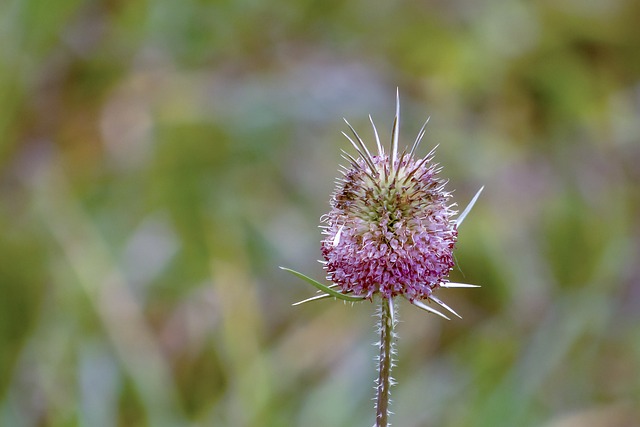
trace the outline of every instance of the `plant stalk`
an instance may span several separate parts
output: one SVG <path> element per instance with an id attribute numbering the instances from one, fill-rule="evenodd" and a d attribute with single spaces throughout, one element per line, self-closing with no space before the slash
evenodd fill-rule
<path id="1" fill-rule="evenodd" d="M 388 421 L 390 394 L 392 359 L 392 344 L 394 323 L 392 301 L 388 298 L 381 298 L 379 331 L 380 335 L 379 374 L 376 390 L 377 390 L 376 409 L 376 427 L 388 427 Z"/>

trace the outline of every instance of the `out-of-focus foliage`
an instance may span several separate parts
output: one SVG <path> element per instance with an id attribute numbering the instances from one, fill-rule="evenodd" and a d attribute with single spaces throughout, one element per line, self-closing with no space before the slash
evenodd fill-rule
<path id="1" fill-rule="evenodd" d="M 340 135 L 345 115 L 371 143 L 367 113 L 389 134 L 397 85 L 401 91 L 404 144 L 411 143 L 426 115 L 432 117 L 422 155 L 439 142 L 437 157 L 462 207 L 482 184 L 486 190 L 461 229 L 453 280 L 483 285 L 479 290 L 440 290 L 439 295 L 465 317 L 448 323 L 401 303 L 393 424 L 402 427 L 640 426 L 640 111 L 640 2 L 628 0 L 366 2 L 151 0 L 146 1 L 4 0 L 0 6 L 0 426 L 368 426 L 373 423 L 374 305 L 323 301 L 296 308 L 289 304 L 312 295 L 312 289 L 276 268 L 283 264 L 320 278 L 318 217 L 327 210 L 341 148 L 349 148 Z"/>

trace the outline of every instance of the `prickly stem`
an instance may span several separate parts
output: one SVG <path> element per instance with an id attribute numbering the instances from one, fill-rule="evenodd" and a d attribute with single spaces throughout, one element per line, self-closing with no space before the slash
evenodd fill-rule
<path id="1" fill-rule="evenodd" d="M 378 366 L 379 375 L 376 388 L 377 395 L 376 400 L 376 427 L 388 427 L 388 420 L 390 396 L 390 387 L 392 384 L 391 373 L 391 369 L 393 365 L 393 343 L 394 313 L 392 313 L 393 307 L 389 298 L 381 297 L 379 326 L 380 338 L 379 368 Z"/>

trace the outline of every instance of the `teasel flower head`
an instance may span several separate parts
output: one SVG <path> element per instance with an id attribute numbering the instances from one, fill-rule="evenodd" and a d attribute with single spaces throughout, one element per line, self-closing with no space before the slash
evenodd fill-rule
<path id="1" fill-rule="evenodd" d="M 370 298 L 377 293 L 389 299 L 399 295 L 413 299 L 427 299 L 445 279 L 454 265 L 453 252 L 457 237 L 457 229 L 452 217 L 455 213 L 449 205 L 450 193 L 445 190 L 445 181 L 438 176 L 439 168 L 433 161 L 433 152 L 421 159 L 416 159 L 413 152 L 406 152 L 396 155 L 394 145 L 390 154 L 385 153 L 381 145 L 378 154 L 370 155 L 363 147 L 359 159 L 347 158 L 350 163 L 339 180 L 331 201 L 331 211 L 323 217 L 325 238 L 321 247 L 329 280 L 340 286 L 342 292 Z"/>
<path id="2" fill-rule="evenodd" d="M 451 193 L 445 189 L 447 181 L 439 176 L 442 167 L 433 161 L 437 146 L 422 158 L 417 153 L 429 119 L 424 123 L 412 145 L 399 152 L 399 97 L 396 95 L 396 113 L 389 146 L 384 148 L 371 116 L 369 116 L 377 149 L 372 152 L 351 125 L 345 120 L 353 136 L 343 133 L 356 150 L 356 157 L 342 151 L 347 164 L 343 166 L 330 202 L 331 210 L 320 218 L 324 237 L 321 243 L 322 263 L 332 285 L 326 286 L 294 270 L 283 268 L 318 288 L 322 294 L 297 303 L 332 297 L 352 302 L 373 299 L 376 295 L 392 302 L 395 297 L 401 296 L 420 308 L 448 319 L 445 315 L 423 302 L 433 302 L 460 318 L 456 312 L 433 294 L 439 288 L 478 287 L 474 285 L 449 282 L 448 275 L 455 265 L 453 254 L 457 239 L 459 227 L 483 190 L 482 186 L 460 216 L 451 200 Z"/>
<path id="3" fill-rule="evenodd" d="M 347 121 L 354 138 L 343 132 L 358 153 L 357 157 L 342 153 L 349 166 L 343 167 L 331 200 L 331 210 L 321 218 L 324 237 L 321 248 L 328 280 L 337 285 L 342 293 L 369 299 L 376 295 L 390 299 L 401 295 L 412 302 L 432 300 L 444 305 L 432 294 L 436 289 L 448 283 L 447 276 L 454 266 L 453 252 L 457 238 L 459 221 L 454 218 L 457 213 L 450 202 L 451 194 L 445 188 L 447 181 L 439 176 L 441 168 L 433 161 L 435 148 L 422 158 L 417 156 L 416 151 L 425 133 L 426 121 L 411 147 L 398 152 L 399 126 L 399 101 L 388 151 L 381 144 L 376 127 L 370 117 L 378 149 L 373 154 Z"/>

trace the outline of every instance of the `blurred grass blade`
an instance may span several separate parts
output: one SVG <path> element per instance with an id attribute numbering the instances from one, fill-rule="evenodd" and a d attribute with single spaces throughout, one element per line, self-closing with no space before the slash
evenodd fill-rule
<path id="1" fill-rule="evenodd" d="M 315 287 L 321 291 L 334 297 L 346 301 L 355 302 L 364 300 L 364 297 L 358 297 L 346 295 L 336 291 L 332 289 L 327 286 L 320 283 L 301 273 L 291 269 L 284 267 L 279 267 L 279 268 L 292 274 L 305 281 Z"/>

